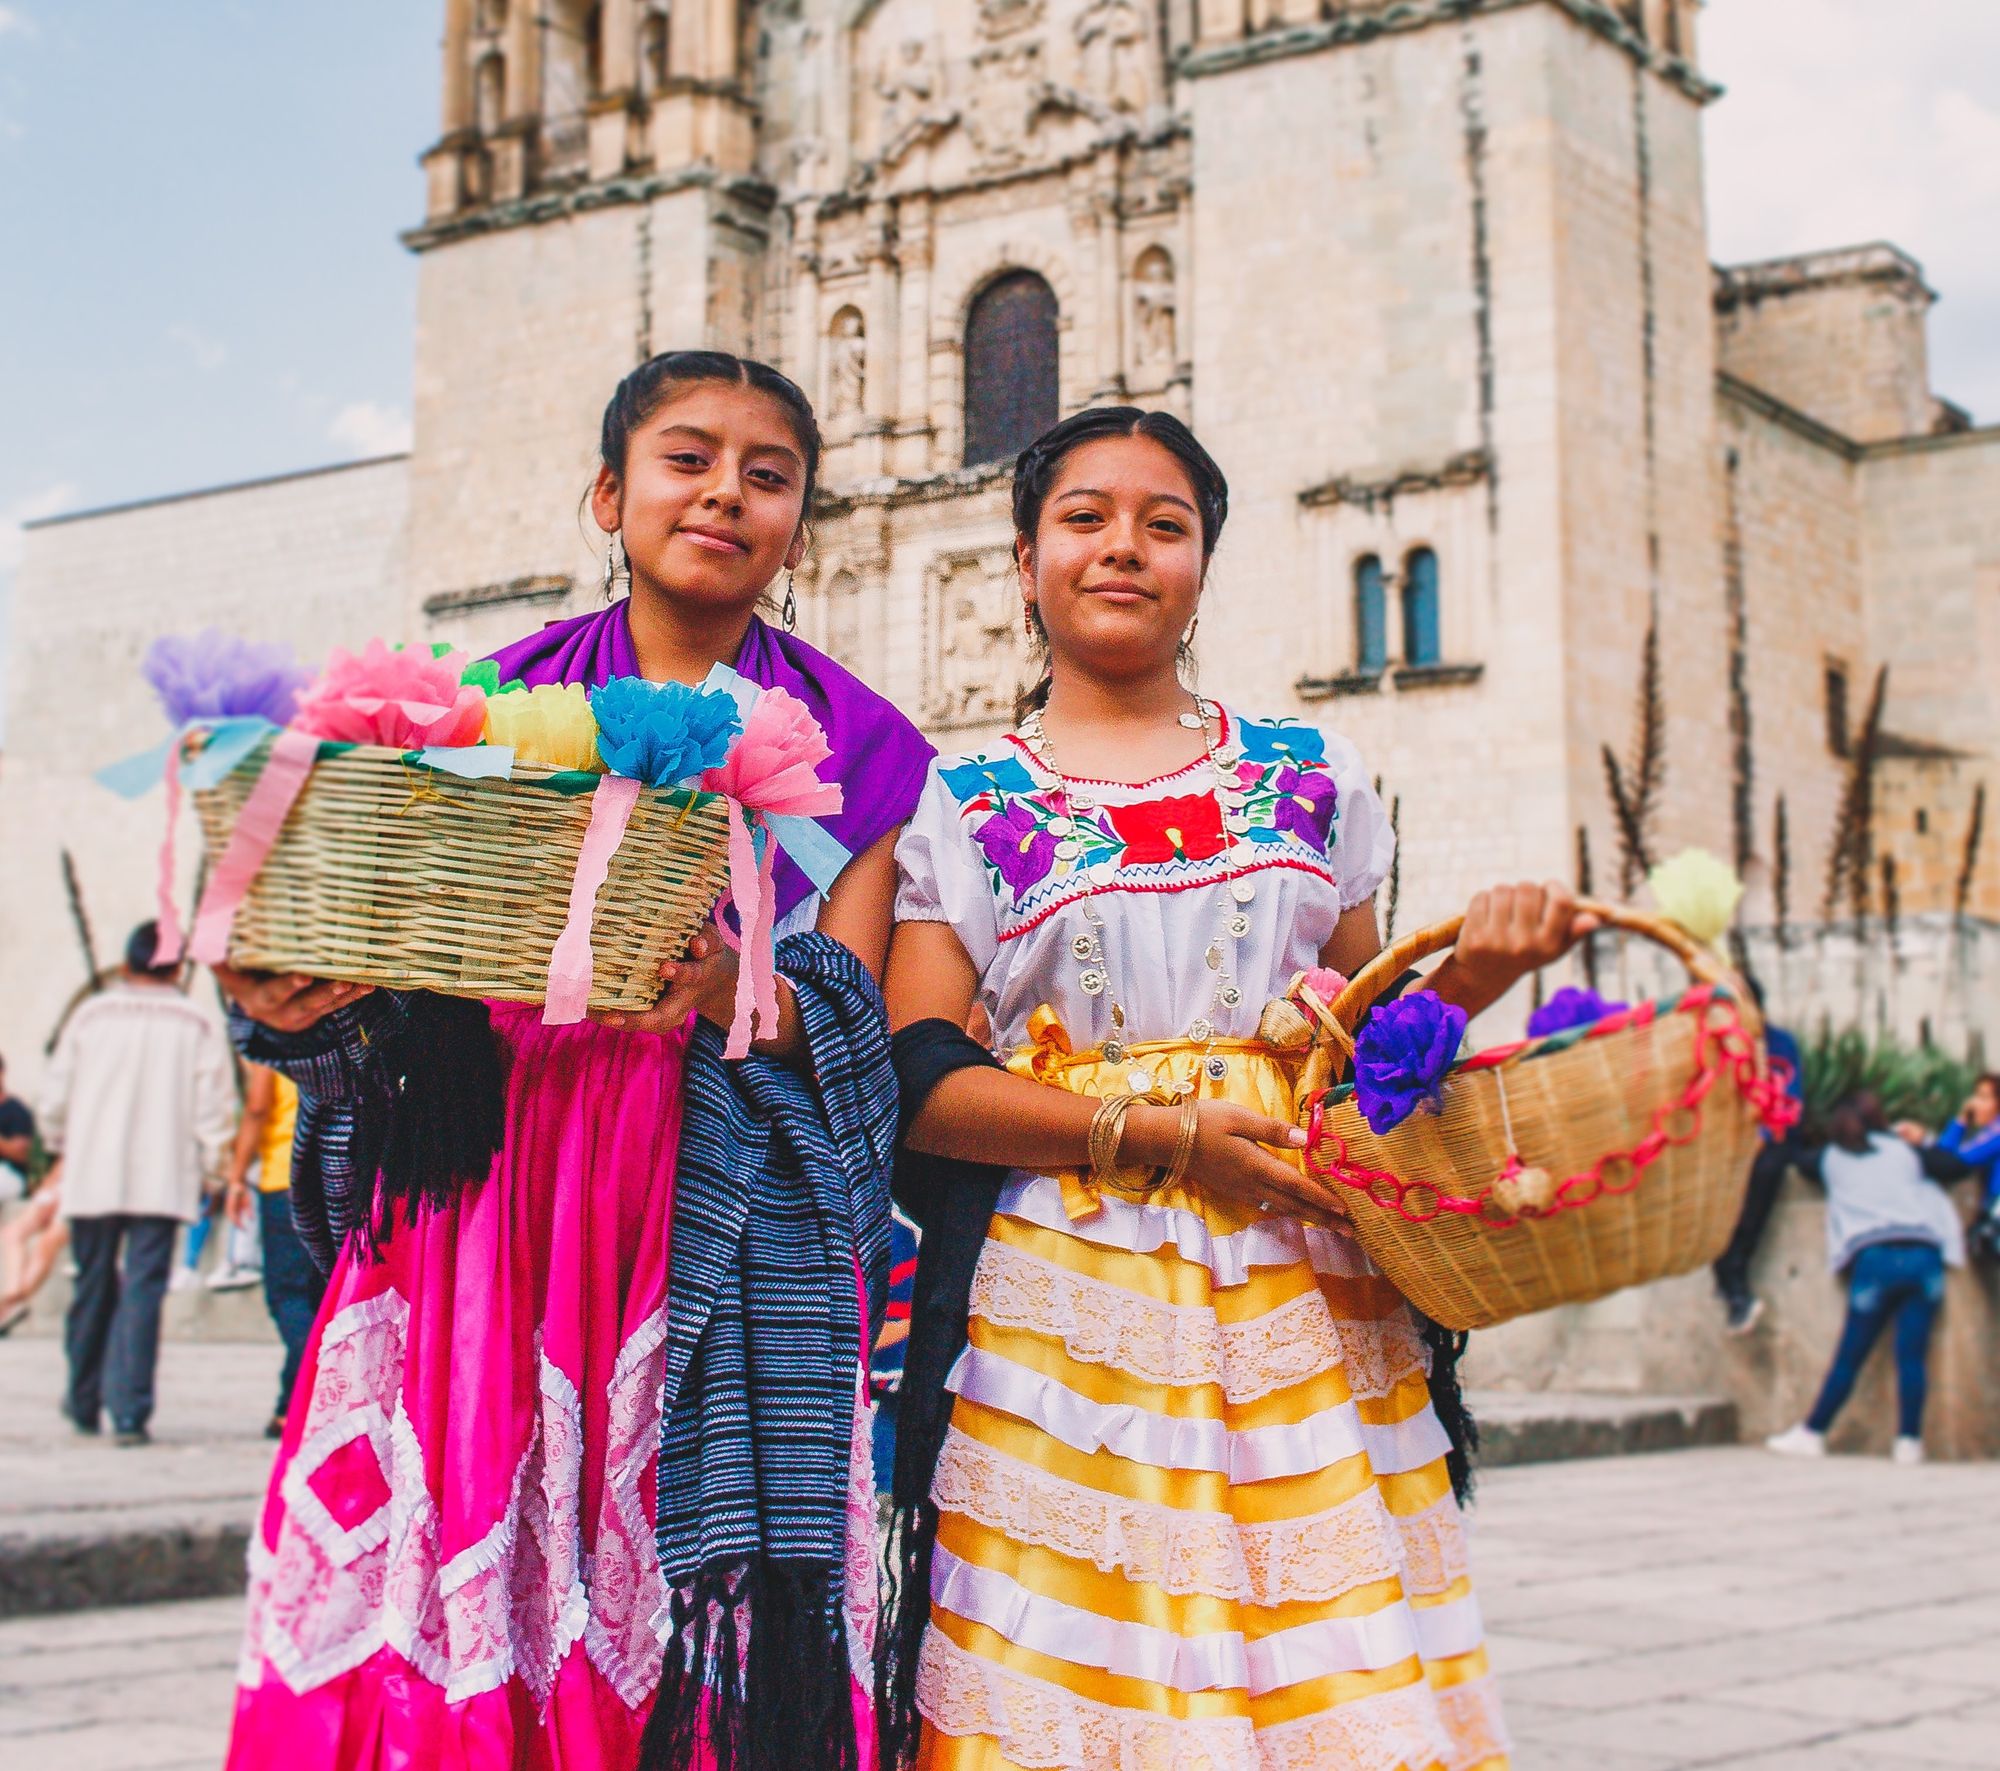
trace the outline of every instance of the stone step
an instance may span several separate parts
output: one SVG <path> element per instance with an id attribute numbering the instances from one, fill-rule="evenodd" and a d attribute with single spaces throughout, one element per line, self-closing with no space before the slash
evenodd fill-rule
<path id="1" fill-rule="evenodd" d="M 1737 1406 L 1727 1399 L 1709 1396 L 1627 1395 L 1581 1392 L 1519 1392 L 1474 1389 L 1466 1397 L 1480 1434 L 1479 1465 L 1488 1467 L 1737 1444 L 1740 1438 Z"/>

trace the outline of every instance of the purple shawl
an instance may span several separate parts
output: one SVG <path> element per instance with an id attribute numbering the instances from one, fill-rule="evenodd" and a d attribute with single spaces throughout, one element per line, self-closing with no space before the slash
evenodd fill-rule
<path id="1" fill-rule="evenodd" d="M 782 688 L 805 703 L 824 730 L 833 754 L 827 767 L 846 790 L 843 811 L 820 822 L 852 855 L 859 855 L 913 814 L 934 749 L 897 708 L 823 653 L 753 616 L 734 668 L 759 686 Z M 630 631 L 626 599 L 607 608 L 555 623 L 492 654 L 502 682 L 519 678 L 531 687 L 549 683 L 580 683 L 594 689 L 613 677 L 642 675 Z M 775 870 L 776 914 L 780 920 L 815 890 L 803 872 L 780 851 Z"/>

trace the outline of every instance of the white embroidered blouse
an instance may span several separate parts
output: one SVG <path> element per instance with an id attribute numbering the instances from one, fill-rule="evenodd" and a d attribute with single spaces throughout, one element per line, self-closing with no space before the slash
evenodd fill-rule
<path id="1" fill-rule="evenodd" d="M 1369 900 L 1389 870 L 1395 839 L 1355 747 L 1345 739 L 1295 719 L 1246 720 L 1225 707 L 1217 737 L 1244 792 L 1248 827 L 1233 837 L 1225 830 L 1207 758 L 1145 783 L 1084 783 L 1094 804 L 1064 841 L 1052 828 L 1063 796 L 1026 746 L 1013 734 L 978 752 L 934 762 L 916 813 L 898 844 L 897 920 L 950 923 L 980 975 L 980 994 L 1003 1052 L 1026 1042 L 1028 1017 L 1045 1001 L 1058 1012 L 1076 1050 L 1096 1046 L 1110 1033 L 1110 998 L 1124 1005 L 1128 1041 L 1179 1038 L 1198 1016 L 1211 1015 L 1222 1037 L 1253 1036 L 1265 1003 L 1317 960 L 1342 911 Z M 1231 876 L 1251 882 L 1247 934 L 1225 944 L 1242 1000 L 1232 1009 L 1213 1010 L 1214 976 L 1204 955 L 1238 905 L 1229 895 Z M 1071 942 L 1087 929 L 1081 906 L 1094 882 L 1111 991 L 1086 995 Z"/>

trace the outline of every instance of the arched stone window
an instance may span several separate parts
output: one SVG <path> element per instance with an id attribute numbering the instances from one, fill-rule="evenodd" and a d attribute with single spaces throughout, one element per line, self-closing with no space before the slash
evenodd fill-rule
<path id="1" fill-rule="evenodd" d="M 1060 412 L 1057 298 L 1043 277 L 1025 270 L 1007 272 L 988 284 L 974 299 L 968 315 L 965 340 L 964 462 L 968 467 L 1011 458 L 1056 421 Z"/>
<path id="2" fill-rule="evenodd" d="M 1433 665 L 1440 662 L 1439 576 L 1437 557 L 1432 549 L 1423 546 L 1410 552 L 1405 561 L 1401 591 L 1404 663 L 1411 666 Z"/>
<path id="3" fill-rule="evenodd" d="M 1387 622 L 1384 573 L 1380 557 L 1370 554 L 1357 561 L 1354 569 L 1355 591 L 1356 669 L 1358 674 L 1375 675 L 1385 668 L 1387 660 Z"/>
<path id="4" fill-rule="evenodd" d="M 483 134 L 490 135 L 497 131 L 505 116 L 506 73 L 505 58 L 497 50 L 487 53 L 478 63 L 475 74 L 475 118 L 478 129 Z"/>

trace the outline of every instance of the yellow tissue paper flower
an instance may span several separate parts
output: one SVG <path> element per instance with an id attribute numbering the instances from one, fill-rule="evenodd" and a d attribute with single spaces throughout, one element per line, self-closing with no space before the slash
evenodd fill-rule
<path id="1" fill-rule="evenodd" d="M 1688 849 L 1653 867 L 1647 879 L 1659 911 L 1701 943 L 1713 945 L 1727 930 L 1746 888 L 1729 865 L 1706 850 Z"/>
<path id="2" fill-rule="evenodd" d="M 488 696 L 484 740 L 487 744 L 512 746 L 517 759 L 567 769 L 603 772 L 604 765 L 597 751 L 597 726 L 583 684 L 546 684 Z"/>

